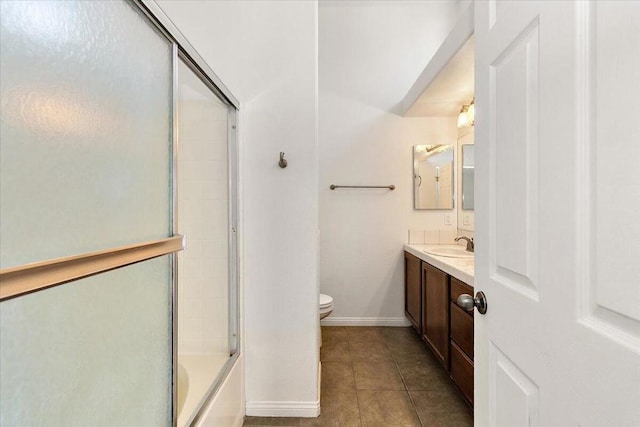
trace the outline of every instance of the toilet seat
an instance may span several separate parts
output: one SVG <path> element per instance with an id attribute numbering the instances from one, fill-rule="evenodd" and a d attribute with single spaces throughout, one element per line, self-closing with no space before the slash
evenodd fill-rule
<path id="1" fill-rule="evenodd" d="M 333 297 L 323 294 L 319 294 L 319 309 L 320 319 L 323 319 L 331 314 L 333 310 Z"/>
<path id="2" fill-rule="evenodd" d="M 324 294 L 320 294 L 319 297 L 319 305 L 321 309 L 326 308 L 332 305 L 333 305 L 333 298 L 330 296 Z"/>

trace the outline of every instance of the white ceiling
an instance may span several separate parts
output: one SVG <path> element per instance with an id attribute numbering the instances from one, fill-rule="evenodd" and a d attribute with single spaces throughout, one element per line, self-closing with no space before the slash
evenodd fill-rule
<path id="1" fill-rule="evenodd" d="M 474 52 L 475 44 L 473 34 L 430 83 L 422 93 L 406 112 L 404 116 L 457 116 L 463 104 L 469 104 L 474 95 Z"/>

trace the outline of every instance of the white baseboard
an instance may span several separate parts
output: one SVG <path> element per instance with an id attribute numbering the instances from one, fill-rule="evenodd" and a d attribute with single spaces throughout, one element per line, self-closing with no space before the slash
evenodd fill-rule
<path id="1" fill-rule="evenodd" d="M 318 399 L 321 399 L 321 382 L 322 368 L 321 363 L 319 360 L 318 369 L 318 377 L 317 381 L 318 386 L 317 389 L 318 395 L 317 393 Z M 319 410 L 318 416 L 319 416 L 321 412 L 321 407 Z"/>
<path id="2" fill-rule="evenodd" d="M 410 322 L 405 316 L 399 317 L 338 317 L 330 316 L 320 321 L 322 326 L 379 326 L 402 327 L 411 326 Z"/>
<path id="3" fill-rule="evenodd" d="M 320 402 L 290 401 L 259 401 L 257 402 L 246 402 L 246 415 L 249 416 L 272 417 L 307 417 L 309 418 L 318 417 L 320 413 Z"/>

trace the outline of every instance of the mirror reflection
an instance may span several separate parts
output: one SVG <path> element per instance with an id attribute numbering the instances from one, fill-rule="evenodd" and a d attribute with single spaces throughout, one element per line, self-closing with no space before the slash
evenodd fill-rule
<path id="1" fill-rule="evenodd" d="M 462 148 L 462 210 L 474 210 L 474 145 L 463 145 Z"/>
<path id="2" fill-rule="evenodd" d="M 453 209 L 454 205 L 454 149 L 453 145 L 438 144 L 436 145 L 417 145 L 413 147 L 414 179 L 414 209 Z"/>

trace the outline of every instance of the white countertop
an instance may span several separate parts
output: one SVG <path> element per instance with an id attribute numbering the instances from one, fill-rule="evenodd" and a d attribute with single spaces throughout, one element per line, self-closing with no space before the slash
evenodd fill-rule
<path id="1" fill-rule="evenodd" d="M 458 258 L 438 256 L 423 252 L 426 248 L 435 245 L 404 244 L 404 250 L 439 269 L 454 277 L 470 286 L 474 287 L 474 258 Z"/>

